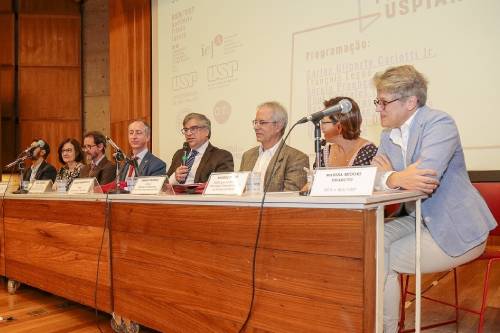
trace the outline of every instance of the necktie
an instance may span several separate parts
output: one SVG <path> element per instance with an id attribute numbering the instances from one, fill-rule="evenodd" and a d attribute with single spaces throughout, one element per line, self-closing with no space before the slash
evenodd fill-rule
<path id="1" fill-rule="evenodd" d="M 131 159 L 130 157 L 131 163 L 130 161 L 128 171 L 127 178 L 130 178 L 134 176 L 135 167 L 134 166 L 134 162 L 132 161 L 136 161 L 139 159 L 136 157 L 132 157 Z"/>
<path id="2" fill-rule="evenodd" d="M 188 167 L 188 176 L 195 159 L 195 158 L 198 153 L 198 151 L 194 150 L 192 150 L 190 155 L 186 161 L 184 165 Z M 183 184 L 187 178 L 187 175 L 185 180 L 181 182 Z"/>
<path id="3" fill-rule="evenodd" d="M 90 167 L 90 171 L 89 173 L 90 175 L 93 174 L 96 167 L 96 165 L 92 160 Z"/>

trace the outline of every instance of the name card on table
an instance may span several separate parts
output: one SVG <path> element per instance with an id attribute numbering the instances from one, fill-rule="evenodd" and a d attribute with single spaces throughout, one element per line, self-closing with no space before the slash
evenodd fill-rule
<path id="1" fill-rule="evenodd" d="M 95 178 L 77 178 L 72 180 L 72 182 L 68 191 L 68 194 L 85 194 L 92 193 L 94 192 L 94 188 Z"/>
<path id="2" fill-rule="evenodd" d="M 2 195 L 7 191 L 8 187 L 8 183 L 0 183 L 0 194 Z"/>
<path id="3" fill-rule="evenodd" d="M 203 194 L 206 195 L 236 195 L 241 196 L 245 188 L 248 176 L 249 176 L 250 172 L 223 172 L 219 173 L 212 173 L 209 178 L 208 183 Z"/>
<path id="4" fill-rule="evenodd" d="M 133 190 L 132 188 L 131 194 L 138 194 L 142 195 L 145 194 L 154 195 L 159 194 L 162 189 L 164 183 L 166 179 L 166 176 L 152 176 L 150 177 L 141 177 L 137 178 Z"/>
<path id="5" fill-rule="evenodd" d="M 373 191 L 377 168 L 370 166 L 368 167 L 336 168 L 320 169 L 315 171 L 314 178 L 311 189 L 310 196 L 362 196 L 371 195 Z"/>
<path id="6" fill-rule="evenodd" d="M 52 191 L 52 184 L 53 186 L 52 180 L 48 179 L 50 180 L 35 180 L 30 188 L 28 193 L 33 194 L 33 193 L 38 194 Z"/>

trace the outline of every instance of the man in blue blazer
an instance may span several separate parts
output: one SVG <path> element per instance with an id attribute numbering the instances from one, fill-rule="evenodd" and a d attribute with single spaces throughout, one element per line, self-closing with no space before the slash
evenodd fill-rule
<path id="1" fill-rule="evenodd" d="M 129 144 L 132 150 L 132 159 L 136 159 L 134 163 L 126 163 L 122 168 L 120 174 L 120 179 L 123 180 L 129 177 L 142 176 L 155 176 L 166 175 L 166 163 L 152 154 L 148 149 L 148 144 L 150 140 L 151 130 L 149 125 L 144 120 L 135 120 L 128 125 L 128 136 Z"/>
<path id="2" fill-rule="evenodd" d="M 378 180 L 380 187 L 387 189 L 398 189 L 418 190 L 429 195 L 428 199 L 423 200 L 421 213 L 423 218 L 421 256 L 421 269 L 423 273 L 445 271 L 474 259 L 483 253 L 488 234 L 497 224 L 487 206 L 470 182 L 467 172 L 463 152 L 457 127 L 453 119 L 446 113 L 426 107 L 427 91 L 427 81 L 413 66 L 405 65 L 391 68 L 384 72 L 376 74 L 373 80 L 377 91 L 377 98 L 374 102 L 384 128 L 378 152 L 372 163 L 379 168 L 381 176 Z M 400 217 L 386 224 L 384 237 L 385 251 L 384 333 L 397 332 L 399 315 L 400 290 L 398 273 L 415 273 L 415 213 L 413 205 L 406 205 L 407 216 Z"/>

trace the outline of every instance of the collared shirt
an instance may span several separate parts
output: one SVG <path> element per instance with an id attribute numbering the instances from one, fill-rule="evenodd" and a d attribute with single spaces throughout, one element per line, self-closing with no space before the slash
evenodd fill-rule
<path id="1" fill-rule="evenodd" d="M 148 151 L 147 147 L 146 149 L 145 149 L 139 153 L 133 156 L 132 158 L 136 158 L 137 164 L 137 166 L 140 166 L 141 163 Z M 128 175 L 129 174 L 130 164 L 129 164 L 126 175 Z M 135 173 L 133 173 L 131 178 L 135 177 Z M 138 173 L 138 170 L 136 170 L 136 173 Z M 128 176 L 127 177 L 128 179 Z"/>
<path id="2" fill-rule="evenodd" d="M 92 161 L 92 162 L 94 165 L 95 168 L 104 158 L 105 156 L 104 154 L 96 161 Z"/>
<path id="3" fill-rule="evenodd" d="M 401 147 L 403 161 L 405 169 L 407 167 L 406 162 L 408 143 L 410 132 L 411 125 L 416 115 L 419 111 L 418 108 L 415 113 L 402 124 L 401 127 L 392 129 L 389 136 L 392 142 L 397 145 Z M 381 179 L 381 187 L 385 190 L 391 190 L 387 185 L 387 180 L 391 174 L 396 171 L 389 171 L 384 173 Z"/>
<path id="4" fill-rule="evenodd" d="M 38 170 L 43 162 L 43 161 L 39 163 L 35 165 L 36 164 L 32 164 L 31 169 L 31 173 L 29 182 L 30 181 L 32 184 L 36 179 L 36 174 Z"/>
<path id="5" fill-rule="evenodd" d="M 202 158 L 208 146 L 209 142 L 208 140 L 199 147 L 195 149 L 198 153 L 195 157 L 193 164 L 188 174 L 186 179 L 185 184 L 190 184 L 194 183 L 196 172 L 200 164 Z M 169 182 L 172 184 L 178 184 L 178 182 L 175 177 L 175 171 L 169 178 Z M 189 156 L 188 154 L 188 159 L 191 154 L 191 152 Z"/>
<path id="6" fill-rule="evenodd" d="M 262 144 L 259 148 L 259 155 L 252 171 L 255 172 L 260 172 L 260 177 L 261 178 L 260 187 L 262 192 L 265 184 L 265 177 L 267 169 L 271 160 L 282 142 L 280 139 L 274 146 L 266 150 L 263 149 Z"/>

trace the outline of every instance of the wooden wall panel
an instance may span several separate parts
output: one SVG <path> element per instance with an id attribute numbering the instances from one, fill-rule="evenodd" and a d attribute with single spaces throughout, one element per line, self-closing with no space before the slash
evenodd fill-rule
<path id="1" fill-rule="evenodd" d="M 1 47 L 0 58 L 0 65 L 14 65 L 14 15 L 11 13 L 4 13 L 0 15 L 0 43 Z"/>
<path id="2" fill-rule="evenodd" d="M 80 60 L 80 16 L 70 17 L 62 16 L 64 17 L 41 15 L 20 15 L 19 44 L 19 50 L 20 54 L 19 63 L 22 66 L 71 66 L 80 67 Z"/>
<path id="3" fill-rule="evenodd" d="M 72 137 L 81 140 L 82 132 L 82 118 L 81 55 L 81 23 L 80 4 L 72 0 L 19 0 L 19 81 L 18 85 L 19 93 L 19 123 L 18 132 L 20 149 L 31 143 L 32 138 L 39 137 L 48 141 L 51 147 L 51 153 L 47 161 L 57 166 L 57 147 L 62 140 L 68 137 Z"/>
<path id="4" fill-rule="evenodd" d="M 22 13 L 39 13 L 52 15 L 54 14 L 61 15 L 65 14 L 70 15 L 79 15 L 80 7 L 79 1 L 71 0 L 19 0 L 19 11 Z"/>
<path id="5" fill-rule="evenodd" d="M 21 122 L 27 120 L 81 120 L 81 98 L 80 94 L 81 90 L 80 72 L 80 68 L 42 67 L 21 67 L 19 74 L 19 117 Z"/>
<path id="6" fill-rule="evenodd" d="M 12 10 L 12 0 L 0 0 L 0 12 L 11 12 Z"/>
<path id="7" fill-rule="evenodd" d="M 14 75 L 15 75 L 13 66 L 0 66 L 0 103 L 2 106 L 2 117 L 13 117 L 14 115 Z"/>
<path id="8" fill-rule="evenodd" d="M 127 136 L 122 131 L 117 129 L 133 119 L 140 118 L 151 119 L 151 7 L 150 0 L 115 0 L 109 2 L 110 22 L 110 104 L 111 134 L 118 144 L 124 147 L 128 146 Z"/>

